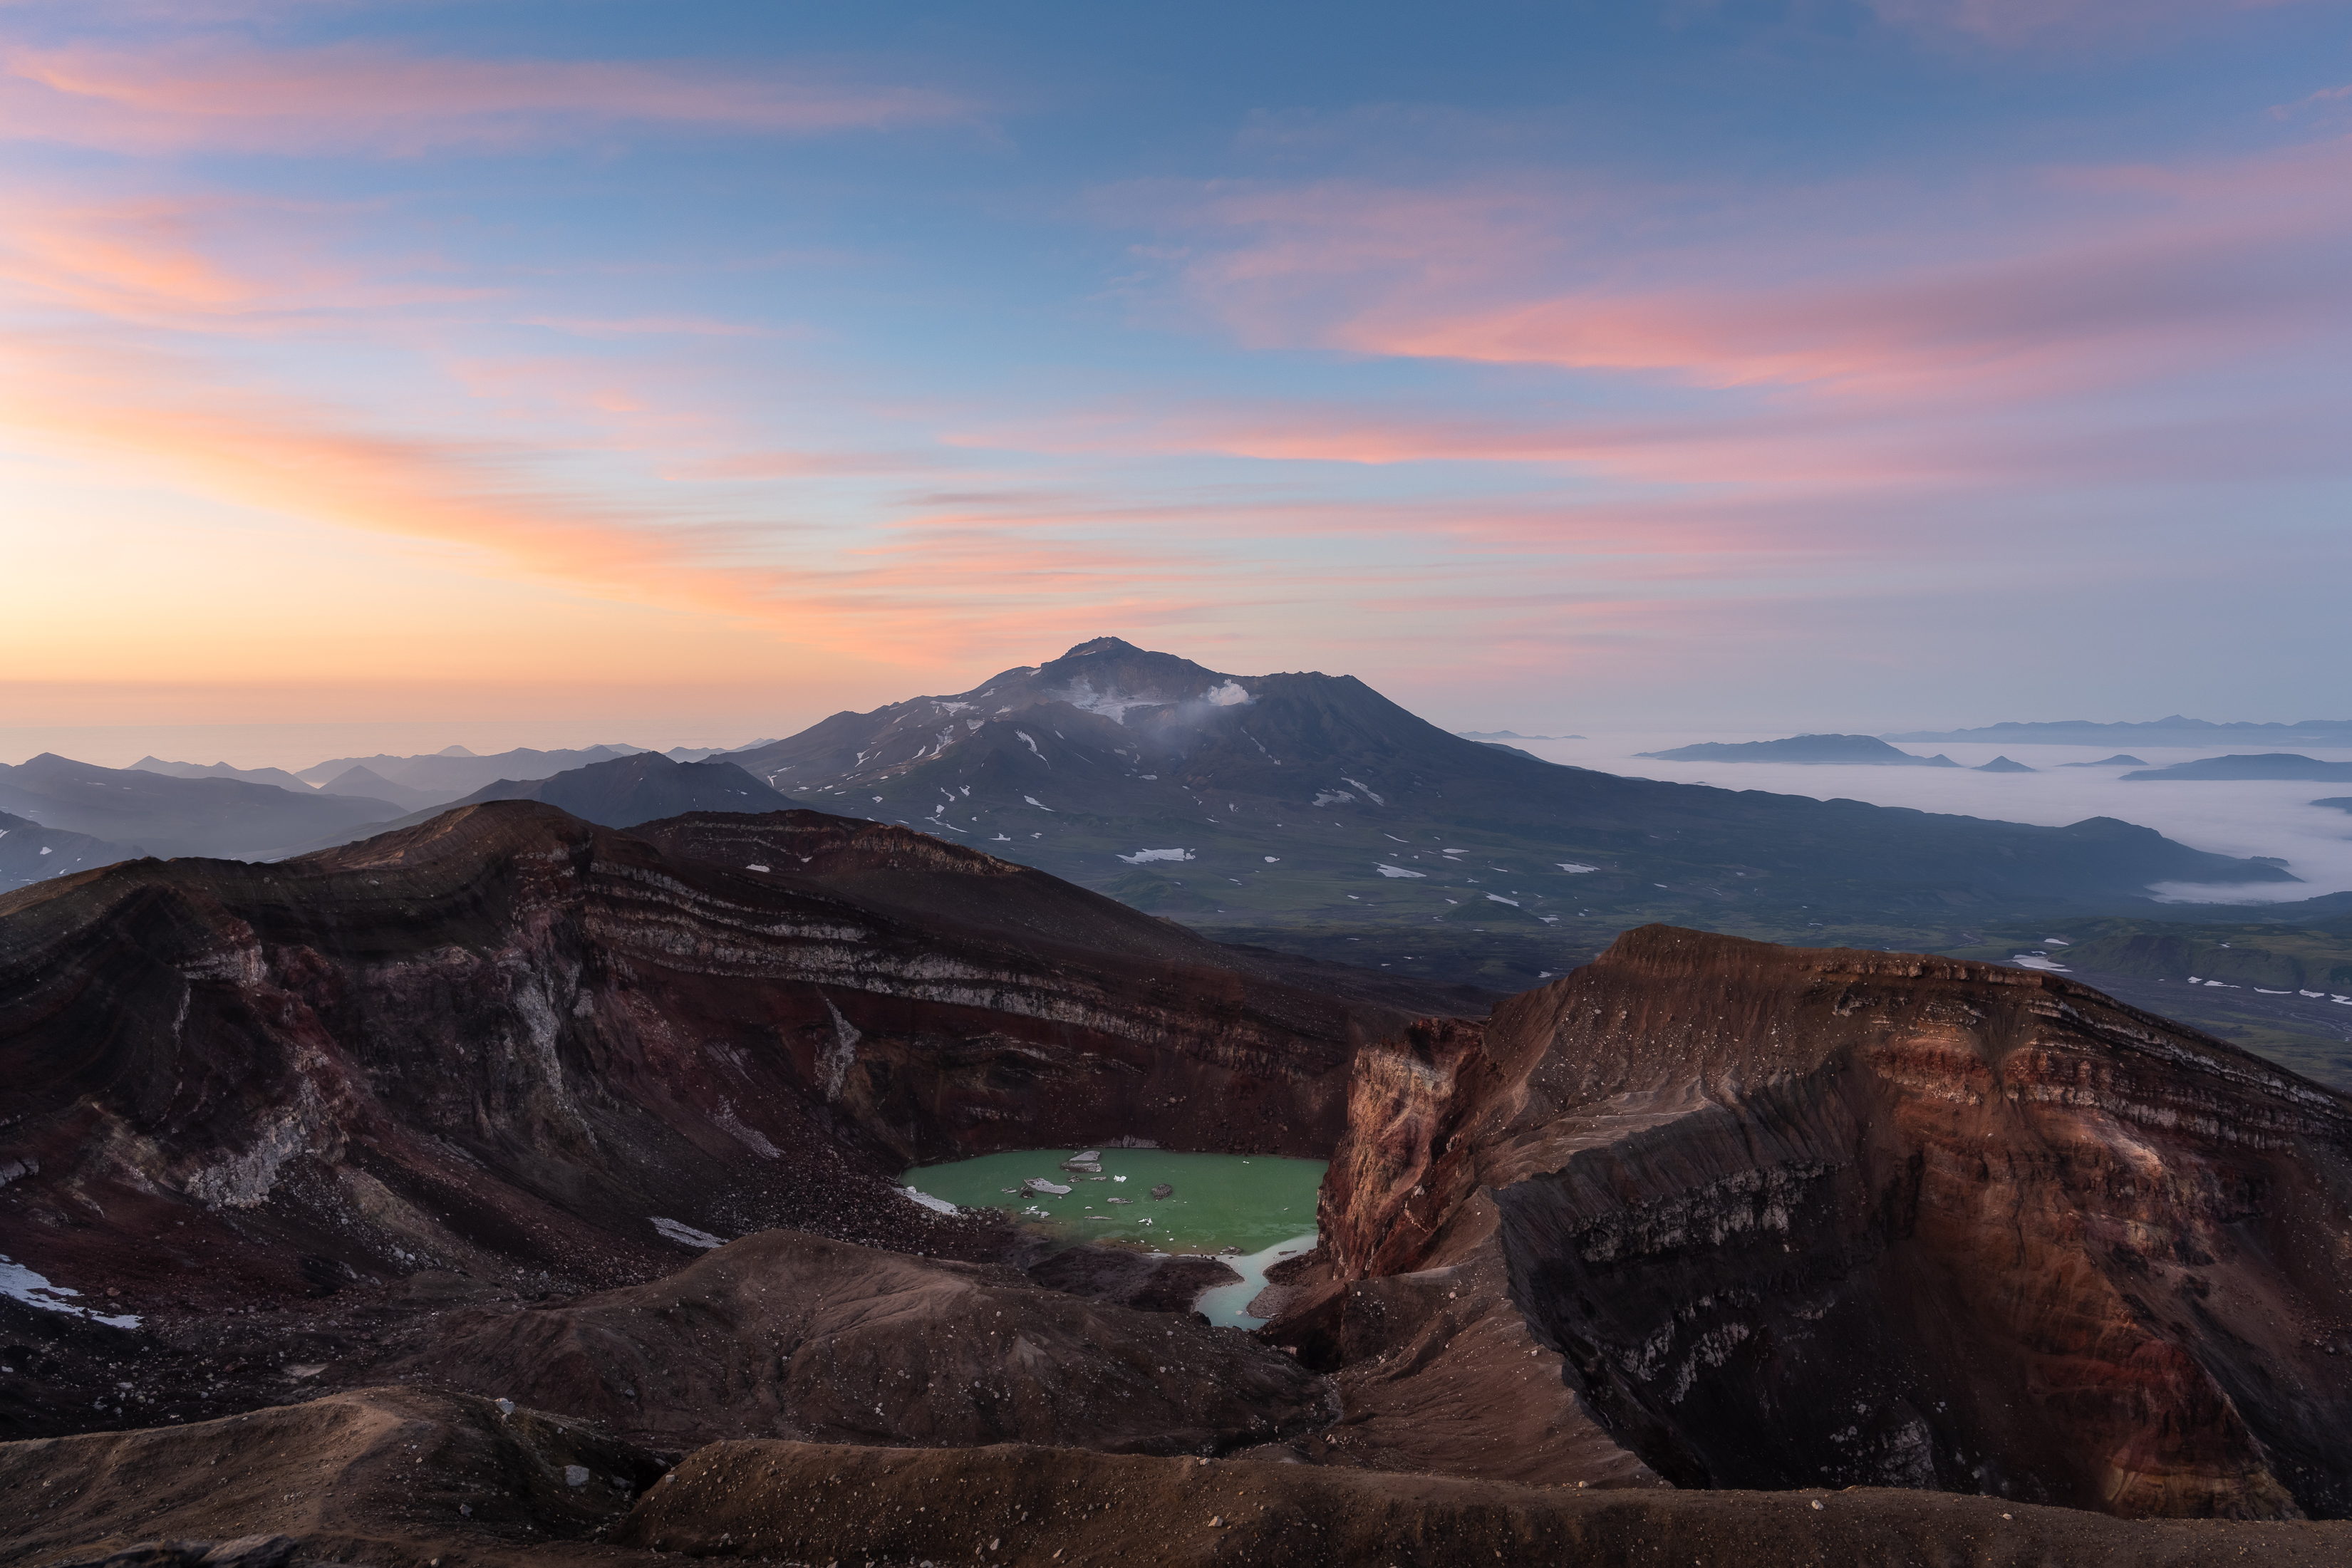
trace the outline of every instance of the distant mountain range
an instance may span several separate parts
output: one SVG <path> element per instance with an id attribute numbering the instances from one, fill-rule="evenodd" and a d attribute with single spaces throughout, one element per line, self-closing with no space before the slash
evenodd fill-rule
<path id="1" fill-rule="evenodd" d="M 661 753 L 642 751 L 572 768 L 544 779 L 499 779 L 456 801 L 432 806 L 393 820 L 366 824 L 325 836 L 309 848 L 326 849 L 386 831 L 421 824 L 456 808 L 498 800 L 537 800 L 603 827 L 629 828 L 654 820 L 699 811 L 761 813 L 793 809 L 800 804 L 729 761 L 677 762 Z"/>
<path id="2" fill-rule="evenodd" d="M 2293 753 L 2238 754 L 2196 759 L 2163 768 L 2130 771 L 2120 776 L 2126 780 L 2263 780 L 2352 782 L 2352 763 L 2332 763 Z"/>
<path id="3" fill-rule="evenodd" d="M 2054 828 L 1622 777 L 1540 760 L 1504 742 L 1449 735 L 1351 677 L 1307 674 L 1238 676 L 1106 637 L 1043 664 L 1009 670 L 967 692 L 834 716 L 798 735 L 700 761 L 625 747 L 336 758 L 301 771 L 289 789 L 224 768 L 160 762 L 113 771 L 48 756 L 0 772 L 0 808 L 51 831 L 86 836 L 37 861 L 141 853 L 270 859 L 429 821 L 456 803 L 534 799 L 608 828 L 695 812 L 768 813 L 798 804 L 908 826 L 1050 872 L 1126 903 L 1246 941 L 1423 977 L 1515 989 L 1581 963 L 1621 929 L 1660 919 L 1753 936 L 1936 946 L 1952 919 L 2096 913 L 2146 905 L 2150 884 L 2293 882 L 2281 864 L 2204 853 L 2109 817 Z M 1948 758 L 1913 758 L 1872 737 L 1801 737 L 1701 755 L 1954 767 Z"/>
<path id="4" fill-rule="evenodd" d="M 2111 818 L 2050 829 L 1801 797 L 1631 779 L 1544 762 L 1430 726 L 1352 677 L 1307 674 L 1238 676 L 1106 637 L 1041 665 L 1007 670 L 969 691 L 835 715 L 797 736 L 729 757 L 769 784 L 824 810 L 906 823 L 1224 935 L 1415 973 L 1442 959 L 1449 977 L 1506 988 L 1567 969 L 1621 929 L 1660 918 L 1751 935 L 1805 936 L 1831 920 L 1915 933 L 1939 931 L 1958 909 L 2098 909 L 2146 902 L 2153 882 L 2292 882 L 2279 865 L 2205 854 Z"/>
<path id="5" fill-rule="evenodd" d="M 81 833 L 49 828 L 30 819 L 0 810 L 0 894 L 37 882 L 131 859 L 132 852 L 118 844 Z"/>
<path id="6" fill-rule="evenodd" d="M 570 769 L 641 753 L 645 749 L 627 745 L 604 744 L 576 749 L 545 751 L 524 747 L 490 755 L 478 755 L 457 746 L 429 755 L 331 758 L 302 770 L 297 777 L 306 784 L 325 787 L 354 768 L 362 768 L 405 789 L 425 793 L 441 801 L 450 801 L 499 781 L 542 779 Z"/>
<path id="7" fill-rule="evenodd" d="M 1979 728 L 1887 734 L 1881 738 L 1896 742 L 2083 745 L 2125 744 L 2151 747 L 2200 747 L 2240 741 L 2324 747 L 2352 747 L 2352 720 L 2307 720 L 2291 724 L 2231 722 L 2218 723 L 2176 716 L 2143 723 L 2115 723 L 2077 720 L 2042 722 L 2005 722 Z"/>
<path id="8" fill-rule="evenodd" d="M 298 791 L 310 787 L 294 774 L 278 768 L 239 768 L 224 762 L 205 765 L 164 760 L 150 755 L 131 765 L 132 768 L 181 779 L 226 778 Z"/>
<path id="9" fill-rule="evenodd" d="M 0 765 L 0 810 L 58 831 L 87 835 L 121 850 L 116 859 L 142 853 L 163 856 L 202 855 L 245 859 L 268 858 L 341 830 L 399 815 L 404 808 L 377 799 L 327 794 L 220 776 L 181 778 L 138 768 L 110 769 L 46 753 L 16 767 Z"/>
<path id="10" fill-rule="evenodd" d="M 1822 765 L 1829 764 L 1951 768 L 1961 766 L 1946 756 L 1922 757 L 1902 751 L 1878 738 L 1865 735 L 1809 734 L 1776 740 L 1741 743 L 1698 743 L 1667 750 L 1635 754 L 1643 758 L 1660 760 L 1748 762 Z"/>

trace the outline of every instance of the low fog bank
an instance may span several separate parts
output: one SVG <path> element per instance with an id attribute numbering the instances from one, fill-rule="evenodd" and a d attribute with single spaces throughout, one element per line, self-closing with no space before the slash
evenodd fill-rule
<path id="1" fill-rule="evenodd" d="M 1899 748 L 1920 756 L 1947 755 L 1963 767 L 1952 769 L 1877 766 L 1664 761 L 1635 755 L 1706 741 L 1769 740 L 1792 733 L 1711 730 L 1601 734 L 1580 740 L 1512 742 L 1521 749 L 1549 760 L 1631 777 L 1871 803 L 2044 825 L 2061 825 L 2099 815 L 2145 825 L 2196 849 L 2239 857 L 2269 856 L 2284 860 L 2301 883 L 2226 887 L 2162 884 L 2152 890 L 2158 897 L 2203 903 L 2286 902 L 2352 889 L 2352 813 L 2308 804 L 2315 798 L 2352 793 L 2346 786 L 2278 781 L 2122 781 L 2128 768 L 2065 768 L 2063 764 L 2098 761 L 2117 752 L 2113 744 L 2092 747 L 1906 743 Z M 2134 747 L 2131 754 L 2158 768 L 2247 747 L 2225 745 L 2195 748 Z M 1970 770 L 2001 755 L 2039 771 L 1987 775 Z M 2311 747 L 2299 752 L 2328 761 L 2352 762 L 2352 748 Z"/>

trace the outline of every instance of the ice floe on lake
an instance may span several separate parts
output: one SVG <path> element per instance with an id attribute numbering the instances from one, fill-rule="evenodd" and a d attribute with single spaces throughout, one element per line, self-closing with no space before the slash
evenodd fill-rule
<path id="1" fill-rule="evenodd" d="M 1425 879 L 1428 873 L 1381 862 L 1376 864 L 1375 868 L 1382 876 L 1390 878 L 1404 878 Z"/>
<path id="2" fill-rule="evenodd" d="M 1188 849 L 1171 848 L 1167 849 L 1143 849 L 1131 855 L 1117 855 L 1117 859 L 1128 864 L 1141 864 L 1158 862 L 1181 862 L 1196 859 L 1194 852 Z"/>

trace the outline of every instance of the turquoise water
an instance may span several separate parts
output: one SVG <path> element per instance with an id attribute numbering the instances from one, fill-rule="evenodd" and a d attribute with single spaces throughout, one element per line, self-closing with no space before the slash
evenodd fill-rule
<path id="1" fill-rule="evenodd" d="M 1327 1163 L 1298 1158 L 1181 1153 L 1153 1149 L 1101 1148 L 1102 1179 L 1063 1172 L 1059 1165 L 1079 1150 L 1066 1149 L 1006 1153 L 908 1170 L 902 1180 L 921 1193 L 964 1207 L 998 1208 L 1062 1241 L 1119 1240 L 1172 1252 L 1220 1252 L 1230 1248 L 1249 1255 L 1315 1232 L 1317 1194 Z M 1032 1176 L 1072 1187 L 1066 1196 L 1006 1192 Z M 1175 1189 L 1169 1198 L 1153 1200 L 1149 1191 L 1163 1182 Z"/>
<path id="2" fill-rule="evenodd" d="M 1238 1283 L 1211 1288 L 1195 1301 L 1194 1308 L 1219 1326 L 1255 1327 L 1265 1322 L 1244 1310 L 1265 1287 L 1265 1270 L 1283 1258 L 1313 1249 L 1318 1239 L 1318 1232 L 1308 1231 L 1246 1256 L 1226 1256 L 1223 1260 L 1243 1276 Z"/>

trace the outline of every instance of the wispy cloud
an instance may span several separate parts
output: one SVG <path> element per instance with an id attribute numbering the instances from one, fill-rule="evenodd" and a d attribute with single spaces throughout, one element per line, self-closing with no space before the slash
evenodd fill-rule
<path id="1" fill-rule="evenodd" d="M 1155 193 L 1142 206 L 1183 240 L 1171 273 L 1179 291 L 1250 345 L 1549 371 L 1561 379 L 1526 386 L 1501 418 L 1444 405 L 1106 409 L 969 430 L 961 439 L 1153 450 L 1209 449 L 1265 457 L 1368 463 L 1444 461 L 1555 464 L 1648 483 L 1967 486 L 2311 472 L 2343 466 L 2341 449 L 2306 395 L 2352 335 L 2352 215 L 2335 196 L 2352 174 L 2352 142 L 2333 141 L 2230 162 L 2053 170 L 1955 192 L 1655 191 L 1549 182 L 1426 191 L 1332 184 Z"/>
<path id="2" fill-rule="evenodd" d="M 519 317 L 519 324 L 543 327 L 587 338 L 631 338 L 656 337 L 773 339 L 800 335 L 791 329 L 761 323 L 725 320 L 692 316 L 651 316 L 609 319 L 540 316 Z"/>
<path id="3" fill-rule="evenodd" d="M 2006 49 L 2058 44 L 2075 47 L 2138 43 L 2152 35 L 2221 21 L 2299 0 L 1866 0 L 1872 11 L 1892 25 L 1937 37 L 1959 38 Z"/>
<path id="4" fill-rule="evenodd" d="M 207 147 L 305 156 L 357 151 L 408 155 L 453 145 L 537 143 L 587 122 L 630 122 L 766 134 L 812 135 L 976 121 L 976 105 L 933 88 L 859 81 L 790 67 L 756 70 L 710 64 L 432 57 L 365 43 L 292 49 L 187 41 L 136 51 L 81 47 L 0 50 L 0 136 L 140 152 Z"/>
<path id="5" fill-rule="evenodd" d="M 495 289 L 422 276 L 394 276 L 386 257 L 369 269 L 337 259 L 323 241 L 339 216 L 314 204 L 215 193 L 103 196 L 16 183 L 0 189 L 11 220 L 0 228 L 0 290 L 25 308 L 182 331 L 271 336 L 297 319 L 338 313 L 478 301 L 496 297 Z"/>

